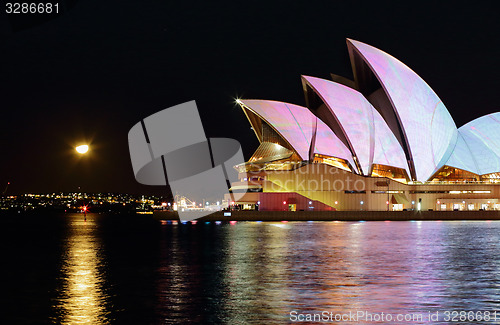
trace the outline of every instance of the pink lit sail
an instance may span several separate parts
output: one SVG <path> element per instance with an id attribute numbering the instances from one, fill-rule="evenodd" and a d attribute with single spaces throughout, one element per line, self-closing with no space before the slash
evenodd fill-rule
<path id="1" fill-rule="evenodd" d="M 476 161 L 475 157 L 472 153 L 467 143 L 464 139 L 464 132 L 459 129 L 458 139 L 452 154 L 446 164 L 448 166 L 457 168 L 471 172 L 476 174 L 480 174 Z M 469 141 L 472 145 L 474 141 L 472 138 Z M 481 144 L 475 144 L 473 145 L 477 146 L 481 147 Z M 483 153 L 483 160 L 485 158 Z"/>
<path id="2" fill-rule="evenodd" d="M 383 119 L 379 112 L 373 109 L 375 136 L 375 143 L 373 163 L 396 167 L 406 170 L 408 176 L 410 174 L 405 154 L 400 144 Z"/>
<path id="3" fill-rule="evenodd" d="M 450 114 L 440 99 L 428 85 L 414 72 L 401 62 L 388 54 L 367 44 L 352 40 L 348 40 L 361 55 L 380 82 L 391 102 L 400 122 L 414 162 L 417 180 L 426 181 L 439 169 L 443 166 L 450 156 L 457 139 L 458 134 L 456 126 Z"/>
<path id="4" fill-rule="evenodd" d="M 459 128 L 459 132 L 462 136 L 476 163 L 477 167 L 477 172 L 472 168 L 464 164 L 463 169 L 471 171 L 481 175 L 500 172 L 500 113 L 493 113 L 476 119 Z M 468 153 L 457 152 L 455 155 L 457 159 L 466 160 L 465 155 Z"/>
<path id="5" fill-rule="evenodd" d="M 359 161 L 364 174 L 368 175 L 373 160 L 374 146 L 373 108 L 369 102 L 360 93 L 355 90 L 334 82 L 323 79 L 307 76 L 301 77 L 310 85 L 327 106 L 341 126 L 352 147 L 353 150 Z"/>
<path id="6" fill-rule="evenodd" d="M 306 108 L 301 106 L 282 102 L 261 100 L 241 100 L 242 104 L 273 126 L 282 137 L 295 149 L 302 159 L 307 160 L 309 156 L 309 150 L 314 129 L 317 120 L 317 132 L 315 146 L 315 153 L 331 156 L 347 160 L 353 166 L 355 165 L 349 150 L 328 127 Z"/>
<path id="7" fill-rule="evenodd" d="M 325 123 L 318 119 L 317 120 L 317 129 L 315 147 L 315 153 L 344 159 L 348 161 L 354 169 L 355 164 L 351 154 L 349 150 L 342 142 L 330 129 Z"/>
<path id="8" fill-rule="evenodd" d="M 242 100 L 241 102 L 252 111 L 264 120 L 268 122 L 296 151 L 303 160 L 308 160 L 310 143 L 312 136 L 312 129 L 316 117 L 306 108 L 299 106 L 282 102 L 262 100 Z"/>

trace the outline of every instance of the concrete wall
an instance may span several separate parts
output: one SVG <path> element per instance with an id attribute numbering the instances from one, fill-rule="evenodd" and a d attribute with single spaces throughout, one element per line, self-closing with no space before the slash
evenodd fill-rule
<path id="1" fill-rule="evenodd" d="M 322 164 L 310 164 L 292 171 L 274 171 L 258 172 L 267 179 L 263 184 L 263 191 L 260 198 L 267 193 L 297 193 L 309 199 L 318 201 L 337 210 L 350 211 L 387 211 L 387 200 L 391 201 L 388 208 L 392 209 L 392 195 L 385 193 L 372 193 L 372 191 L 402 191 L 408 202 L 404 204 L 404 209 L 417 208 L 419 200 L 421 198 L 421 210 L 425 211 L 429 209 L 439 210 L 438 200 L 447 200 L 451 207 L 453 202 L 460 203 L 471 200 L 479 207 L 482 199 L 484 203 L 500 198 L 500 184 L 481 184 L 473 183 L 408 185 L 390 179 L 388 186 L 385 178 L 367 177 L 358 175 L 330 166 Z M 463 193 L 458 194 L 438 193 L 450 191 L 470 191 L 471 193 Z M 413 191 L 431 191 L 435 193 L 410 193 Z M 472 193 L 472 192 L 487 190 L 491 193 Z M 348 193 L 344 191 L 355 191 L 358 193 Z M 490 207 L 493 209 L 493 202 Z M 410 203 L 414 201 L 414 206 Z"/>
<path id="2" fill-rule="evenodd" d="M 298 193 L 280 192 L 274 193 L 263 193 L 263 195 L 260 195 L 260 200 L 259 211 L 290 211 L 293 205 L 296 211 L 331 211 L 335 209 L 321 202 L 306 197 Z"/>
<path id="3" fill-rule="evenodd" d="M 392 221 L 427 220 L 500 220 L 500 211 L 423 211 L 419 212 L 415 211 L 393 211 L 389 212 L 383 211 L 321 211 L 317 212 L 301 211 L 292 212 L 284 211 L 232 211 L 230 216 L 224 216 L 223 212 L 217 212 L 205 217 L 201 218 L 200 221 L 229 221 L 233 220 L 240 221 L 336 221 L 384 221 L 388 220 Z M 178 220 L 177 214 L 165 211 L 155 211 L 154 218 L 161 220 Z"/>

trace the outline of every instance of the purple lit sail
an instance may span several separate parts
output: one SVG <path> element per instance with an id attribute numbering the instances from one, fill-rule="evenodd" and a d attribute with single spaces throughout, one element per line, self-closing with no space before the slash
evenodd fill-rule
<path id="1" fill-rule="evenodd" d="M 374 148 L 373 108 L 369 102 L 359 92 L 340 84 L 323 79 L 306 76 L 301 77 L 308 83 L 328 107 L 331 113 L 340 124 L 345 135 L 351 145 L 353 150 L 359 161 L 363 174 L 368 175 L 373 160 Z"/>
<path id="2" fill-rule="evenodd" d="M 443 166 L 450 156 L 457 140 L 458 132 L 455 124 L 450 114 L 442 102 L 432 89 L 414 72 L 403 63 L 386 53 L 369 45 L 353 40 L 348 40 L 361 55 L 381 83 L 385 92 L 391 101 L 393 108 L 401 123 L 402 129 L 406 136 L 406 140 L 413 159 L 417 180 L 426 181 L 438 170 Z"/>
<path id="3" fill-rule="evenodd" d="M 317 120 L 317 131 L 315 147 L 315 153 L 331 156 L 347 160 L 350 164 L 354 166 L 354 162 L 349 150 L 328 127 L 306 108 L 301 106 L 282 102 L 261 100 L 241 100 L 242 104 L 268 123 L 293 147 L 302 159 L 307 160 L 309 155 L 309 150 L 313 133 L 313 129 L 316 125 Z"/>

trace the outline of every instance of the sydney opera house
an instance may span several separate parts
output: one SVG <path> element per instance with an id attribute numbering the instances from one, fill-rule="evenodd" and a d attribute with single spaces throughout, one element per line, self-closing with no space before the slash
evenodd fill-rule
<path id="1" fill-rule="evenodd" d="M 353 72 L 354 81 L 333 74 L 329 80 L 308 76 L 301 76 L 306 107 L 284 102 L 265 100 L 237 100 L 261 144 L 247 163 L 236 166 L 241 182 L 232 183 L 232 193 L 247 192 L 231 205 L 243 209 L 306 211 L 339 210 L 500 210 L 500 113 L 490 114 L 476 119 L 458 128 L 446 107 L 429 85 L 407 66 L 387 53 L 364 43 L 348 39 L 347 44 Z"/>

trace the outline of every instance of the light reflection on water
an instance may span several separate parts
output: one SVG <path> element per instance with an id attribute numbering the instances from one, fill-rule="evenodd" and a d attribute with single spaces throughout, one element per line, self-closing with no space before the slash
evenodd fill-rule
<path id="1" fill-rule="evenodd" d="M 317 222 L 313 223 L 291 222 L 287 224 L 240 222 L 236 225 L 204 226 L 203 231 L 215 232 L 219 247 L 209 242 L 197 243 L 183 242 L 178 238 L 201 230 L 195 226 L 181 225 L 177 228 L 166 228 L 162 241 L 164 264 L 159 273 L 158 309 L 162 322 L 174 324 L 191 322 L 206 323 L 213 321 L 230 324 L 263 323 L 279 324 L 290 321 L 289 311 L 312 312 L 327 311 L 337 313 L 364 311 L 375 313 L 424 313 L 440 311 L 442 318 L 444 310 L 494 310 L 500 308 L 500 260 L 498 256 L 500 241 L 500 223 L 472 222 Z"/>
<path id="2" fill-rule="evenodd" d="M 154 229 L 125 236 L 98 231 L 101 223 L 90 218 L 86 223 L 78 215 L 72 219 L 66 241 L 64 262 L 61 272 L 62 283 L 56 302 L 57 322 L 69 324 L 86 323 L 99 324 L 113 322 L 116 316 L 123 323 L 144 319 L 144 323 L 164 324 L 211 323 L 240 324 L 282 324 L 290 321 L 289 311 L 338 313 L 364 311 L 375 313 L 423 313 L 448 310 L 495 310 L 500 308 L 500 222 L 303 222 L 273 223 L 240 222 L 236 224 L 156 225 Z M 122 252 L 124 245 L 130 242 L 148 242 L 135 255 Z M 111 256 L 120 256 L 120 264 L 107 262 Z M 151 278 L 137 279 L 138 274 L 152 274 Z M 110 274 L 121 275 L 109 283 Z M 121 227 L 135 228 L 136 224 L 125 224 Z M 146 302 L 138 307 L 138 297 Z M 137 286 L 150 283 L 150 289 Z"/>
<path id="3" fill-rule="evenodd" d="M 61 270 L 61 277 L 62 283 L 59 296 L 56 305 L 58 317 L 57 322 L 63 324 L 105 324 L 110 322 L 107 316 L 108 312 L 106 309 L 108 296 L 107 298 L 104 286 L 104 275 L 103 262 L 101 254 L 101 241 L 100 237 L 96 235 L 97 225 L 92 215 L 88 216 L 87 220 L 84 220 L 82 215 L 76 215 L 71 217 L 68 235 L 65 241 L 63 264 Z"/>

